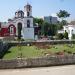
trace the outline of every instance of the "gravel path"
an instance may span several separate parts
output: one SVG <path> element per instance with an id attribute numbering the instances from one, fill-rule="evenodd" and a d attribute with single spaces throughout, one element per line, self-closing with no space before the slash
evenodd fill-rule
<path id="1" fill-rule="evenodd" d="M 68 66 L 63 66 L 49 67 L 37 68 L 23 69 L 18 69 L 14 70 L 16 69 L 10 70 L 0 70 L 0 75 L 75 75 L 75 65 L 70 65 Z"/>

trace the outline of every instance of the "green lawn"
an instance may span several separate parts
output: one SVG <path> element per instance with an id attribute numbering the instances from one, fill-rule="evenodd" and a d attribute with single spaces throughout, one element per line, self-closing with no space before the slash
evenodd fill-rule
<path id="1" fill-rule="evenodd" d="M 27 58 L 38 57 L 45 56 L 45 54 L 52 53 L 53 54 L 57 52 L 61 52 L 66 51 L 66 52 L 71 51 L 69 52 L 75 53 L 75 44 L 71 45 L 64 44 L 62 45 L 50 45 L 50 48 L 46 49 L 38 49 L 37 47 L 33 46 L 25 46 L 17 47 L 19 46 L 13 47 L 12 46 L 4 56 L 3 59 L 12 59 L 16 58 L 21 57 L 21 53 L 23 58 Z"/>
<path id="2" fill-rule="evenodd" d="M 43 56 L 42 52 L 41 54 L 42 50 L 37 50 L 36 47 L 32 46 L 28 47 L 29 46 L 21 46 L 21 48 L 19 47 L 11 47 L 8 52 L 7 52 L 3 58 L 4 59 L 11 59 L 19 57 L 21 54 L 22 52 L 22 57 L 30 58 L 31 57 L 38 57 Z"/>

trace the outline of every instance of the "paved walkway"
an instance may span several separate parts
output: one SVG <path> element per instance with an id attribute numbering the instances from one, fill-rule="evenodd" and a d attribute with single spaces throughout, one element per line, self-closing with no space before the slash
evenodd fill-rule
<path id="1" fill-rule="evenodd" d="M 49 67 L 37 68 L 27 69 L 23 69 L 9 70 L 0 70 L 0 75 L 75 75 L 75 65 L 70 65 L 68 66 L 63 66 Z"/>

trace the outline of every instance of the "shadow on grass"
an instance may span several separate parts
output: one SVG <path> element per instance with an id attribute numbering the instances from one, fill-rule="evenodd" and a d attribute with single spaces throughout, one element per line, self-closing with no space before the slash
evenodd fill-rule
<path id="1" fill-rule="evenodd" d="M 8 50 L 12 47 L 10 45 L 6 50 L 4 49 L 0 55 L 0 59 L 3 59 L 4 55 L 7 54 L 11 53 L 12 52 Z"/>
<path id="2" fill-rule="evenodd" d="M 8 50 L 6 53 L 7 54 L 11 53 L 12 52 Z"/>

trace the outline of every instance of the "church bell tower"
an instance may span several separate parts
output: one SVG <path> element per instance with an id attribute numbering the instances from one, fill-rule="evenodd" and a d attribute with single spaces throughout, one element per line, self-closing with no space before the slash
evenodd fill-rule
<path id="1" fill-rule="evenodd" d="M 34 27 L 33 22 L 32 11 L 32 7 L 28 2 L 25 7 L 24 5 L 24 24 L 23 33 L 23 37 L 26 39 L 34 39 Z"/>
<path id="2" fill-rule="evenodd" d="M 25 17 L 31 17 L 32 15 L 32 7 L 28 2 L 26 6 L 24 6 Z"/>

